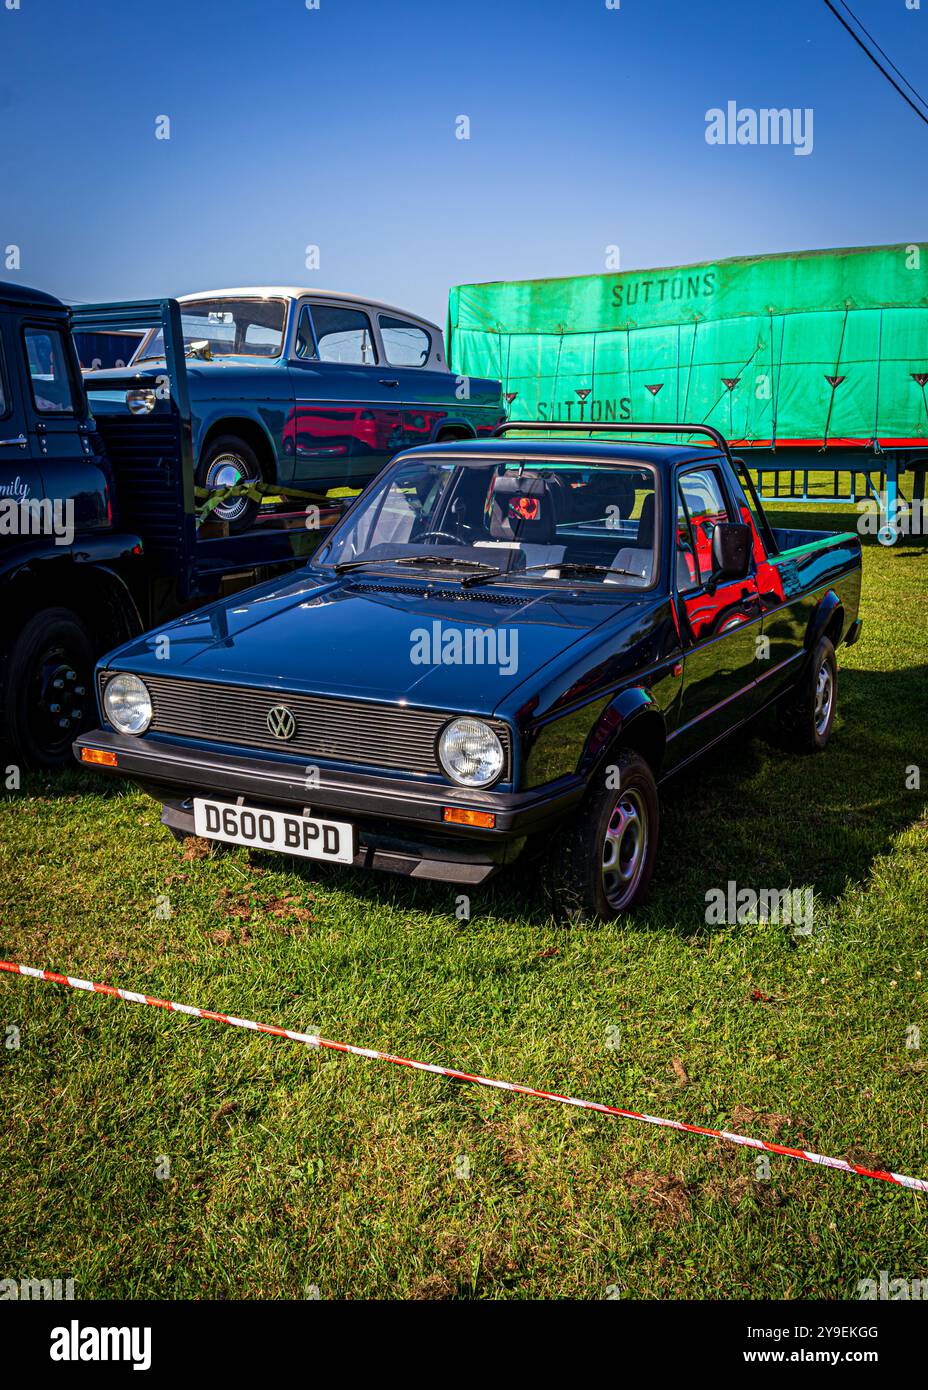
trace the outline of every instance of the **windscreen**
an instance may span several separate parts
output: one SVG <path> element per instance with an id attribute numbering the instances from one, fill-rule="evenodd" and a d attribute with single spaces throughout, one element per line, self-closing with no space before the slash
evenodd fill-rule
<path id="1" fill-rule="evenodd" d="M 282 300 L 215 298 L 181 303 L 181 312 L 185 351 L 208 357 L 230 356 L 277 357 L 282 351 L 287 304 Z M 135 361 L 140 362 L 164 357 L 163 331 L 158 328 L 143 345 Z"/>
<path id="2" fill-rule="evenodd" d="M 651 470 L 627 464 L 565 463 L 540 459 L 459 463 L 443 457 L 399 460 L 344 521 L 318 553 L 313 564 L 326 567 L 364 561 L 383 565 L 424 557 L 446 561 L 448 568 L 479 563 L 508 572 L 525 572 L 526 582 L 577 583 L 577 567 L 591 567 L 582 580 L 638 588 L 650 587 L 656 575 L 655 542 L 655 476 Z"/>

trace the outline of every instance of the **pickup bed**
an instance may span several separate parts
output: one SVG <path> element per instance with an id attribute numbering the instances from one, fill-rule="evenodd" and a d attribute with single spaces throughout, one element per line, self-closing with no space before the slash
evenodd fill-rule
<path id="1" fill-rule="evenodd" d="M 858 535 L 771 529 L 747 472 L 718 433 L 704 426 L 605 425 L 602 433 L 678 434 L 683 443 L 601 440 L 596 428 L 513 422 L 496 433 L 521 432 L 522 438 L 439 444 L 404 452 L 369 486 L 300 571 L 124 645 L 104 660 L 95 675 L 101 725 L 74 744 L 79 760 L 132 778 L 163 803 L 162 821 L 172 830 L 330 862 L 477 885 L 535 845 L 555 909 L 565 916 L 612 918 L 641 901 L 652 874 L 660 829 L 659 784 L 765 710 L 775 712 L 781 737 L 799 753 L 823 750 L 833 733 L 839 689 L 835 647 L 858 640 L 861 547 Z"/>

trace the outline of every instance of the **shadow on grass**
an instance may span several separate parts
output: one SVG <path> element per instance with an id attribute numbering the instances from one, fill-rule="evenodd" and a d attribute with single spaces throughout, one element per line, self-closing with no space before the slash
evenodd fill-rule
<path id="1" fill-rule="evenodd" d="M 918 821 L 928 803 L 927 791 L 910 788 L 912 767 L 928 768 L 928 738 L 922 717 L 928 665 L 897 671 L 842 669 L 839 679 L 839 723 L 825 753 L 805 757 L 785 752 L 765 736 L 775 732 L 772 718 L 741 732 L 666 784 L 662 793 L 663 827 L 650 915 L 677 917 L 681 930 L 705 930 L 705 891 L 731 881 L 750 888 L 810 887 L 825 901 L 838 899 L 850 882 L 862 882 L 869 876 L 874 860 L 890 851 L 897 836 Z"/>

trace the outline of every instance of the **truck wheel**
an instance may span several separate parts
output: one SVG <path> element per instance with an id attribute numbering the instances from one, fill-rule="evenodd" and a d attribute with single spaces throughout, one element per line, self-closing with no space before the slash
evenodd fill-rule
<path id="1" fill-rule="evenodd" d="M 794 752 L 811 753 L 824 749 L 830 738 L 835 718 L 838 682 L 838 670 L 834 646 L 828 637 L 822 637 L 815 648 L 811 662 L 797 690 L 789 696 L 780 708 L 780 728 L 784 744 Z"/>
<path id="2" fill-rule="evenodd" d="M 35 614 L 14 638 L 9 651 L 0 737 L 28 766 L 44 769 L 62 768 L 73 763 L 72 742 L 90 723 L 95 707 L 92 688 L 94 657 L 90 636 L 80 619 L 71 611 L 57 606 Z"/>
<path id="3" fill-rule="evenodd" d="M 211 443 L 198 469 L 197 480 L 200 486 L 213 490 L 219 490 L 239 483 L 262 482 L 262 472 L 257 456 L 252 448 L 240 438 L 230 435 L 219 437 Z M 253 523 L 260 504 L 245 496 L 234 496 L 219 504 L 209 513 L 209 517 L 228 523 L 231 534 L 236 534 L 248 529 Z"/>
<path id="4" fill-rule="evenodd" d="M 618 770 L 618 786 L 591 788 L 581 804 L 576 819 L 557 835 L 544 874 L 547 896 L 559 916 L 578 922 L 614 919 L 639 904 L 645 896 L 653 871 L 659 834 L 659 800 L 655 779 L 648 764 L 632 749 L 622 749 L 613 764 Z"/>

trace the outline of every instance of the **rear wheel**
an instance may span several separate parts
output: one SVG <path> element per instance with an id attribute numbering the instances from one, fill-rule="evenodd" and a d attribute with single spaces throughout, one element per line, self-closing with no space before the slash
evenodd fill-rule
<path id="1" fill-rule="evenodd" d="M 653 873 L 659 833 L 659 801 L 655 779 L 648 764 L 632 749 L 622 749 L 613 763 L 613 784 L 590 789 L 573 823 L 564 827 L 554 843 L 544 873 L 547 895 L 558 916 L 577 921 L 611 920 L 631 910 L 644 899 Z"/>
<path id="2" fill-rule="evenodd" d="M 90 635 L 78 615 L 64 608 L 49 608 L 33 616 L 15 637 L 9 649 L 0 739 L 30 767 L 50 769 L 68 766 L 73 761 L 72 741 L 89 725 L 94 706 L 92 684 L 94 657 Z"/>
<path id="3" fill-rule="evenodd" d="M 219 491 L 239 484 L 258 483 L 262 482 L 262 472 L 257 456 L 251 446 L 235 435 L 218 437 L 209 447 L 198 469 L 198 483 L 211 491 Z M 212 518 L 227 523 L 231 532 L 236 533 L 247 530 L 253 523 L 261 503 L 246 496 L 232 496 L 216 505 L 208 515 Z"/>
<path id="4" fill-rule="evenodd" d="M 780 709 L 780 727 L 784 742 L 792 751 L 807 753 L 819 751 L 825 748 L 831 736 L 836 712 L 838 672 L 835 650 L 830 638 L 822 637 L 817 644 L 809 666 L 797 690 L 790 695 Z"/>

